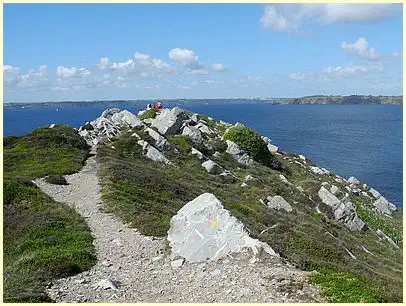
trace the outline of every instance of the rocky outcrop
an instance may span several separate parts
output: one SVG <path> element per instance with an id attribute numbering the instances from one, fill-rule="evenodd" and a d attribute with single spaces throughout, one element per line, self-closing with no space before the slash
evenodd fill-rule
<path id="1" fill-rule="evenodd" d="M 188 136 L 192 141 L 193 141 L 197 143 L 202 143 L 203 141 L 202 133 L 197 127 L 193 126 L 186 126 L 183 128 L 182 135 Z"/>
<path id="2" fill-rule="evenodd" d="M 336 196 L 330 193 L 323 185 L 318 192 L 318 195 L 322 202 L 328 206 L 331 207 L 335 220 L 345 223 L 343 224 L 352 231 L 363 231 L 367 229 L 367 225 L 359 218 L 352 203 L 348 201 L 344 202 L 340 201 Z"/>
<path id="3" fill-rule="evenodd" d="M 102 115 L 90 123 L 88 122 L 83 126 L 78 129 L 79 134 L 85 139 L 89 146 L 97 145 L 104 137 L 111 138 L 119 135 L 123 127 L 129 128 L 140 127 L 144 126 L 144 123 L 138 119 L 135 115 L 130 112 L 126 110 L 122 110 L 114 108 L 112 109 L 108 109 L 103 112 Z"/>
<path id="4" fill-rule="evenodd" d="M 188 203 L 180 209 L 176 215 L 172 217 L 168 234 L 169 245 L 173 254 L 183 257 L 190 262 L 200 262 L 208 260 L 217 260 L 231 253 L 235 253 L 240 252 L 245 249 L 251 249 L 254 255 L 259 255 L 261 250 L 273 256 L 277 256 L 273 249 L 267 244 L 258 240 L 251 238 L 244 228 L 243 224 L 234 217 L 225 209 L 220 201 L 212 194 L 208 193 L 204 193 Z"/>
<path id="5" fill-rule="evenodd" d="M 247 166 L 251 165 L 253 162 L 252 158 L 250 157 L 248 153 L 247 153 L 242 149 L 235 143 L 229 140 L 226 140 L 227 145 L 227 149 L 226 152 L 230 154 L 233 158 L 241 164 Z"/>
<path id="6" fill-rule="evenodd" d="M 167 139 L 154 130 L 155 129 L 149 128 L 148 127 L 143 130 L 147 133 L 153 138 L 155 142 L 155 146 L 160 150 L 164 152 L 170 152 L 174 151 L 174 149 L 171 145 L 167 140 Z"/>
<path id="7" fill-rule="evenodd" d="M 397 210 L 396 209 L 396 206 L 388 201 L 387 199 L 382 196 L 381 196 L 373 203 L 374 207 L 378 210 L 378 213 L 382 214 L 391 215 L 393 211 Z"/>

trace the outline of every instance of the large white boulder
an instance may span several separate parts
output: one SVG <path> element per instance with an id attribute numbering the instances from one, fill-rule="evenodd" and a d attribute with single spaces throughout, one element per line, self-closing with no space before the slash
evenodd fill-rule
<path id="1" fill-rule="evenodd" d="M 189 113 L 186 111 L 178 107 L 175 107 L 171 109 L 164 109 L 159 113 L 157 115 L 153 121 L 151 126 L 156 128 L 161 134 L 166 136 L 169 135 L 174 135 L 179 132 L 184 120 L 189 119 Z"/>
<path id="2" fill-rule="evenodd" d="M 234 217 L 225 209 L 220 201 L 212 194 L 208 193 L 204 193 L 188 203 L 180 209 L 176 215 L 172 217 L 168 234 L 168 240 L 173 254 L 180 256 L 191 262 L 197 262 L 217 260 L 231 253 L 242 251 L 244 249 L 251 249 L 255 256 L 262 250 L 273 256 L 278 256 L 268 244 L 251 238 L 246 231 L 243 224 Z"/>
<path id="3" fill-rule="evenodd" d="M 396 206 L 388 201 L 385 197 L 381 196 L 373 203 L 373 204 L 378 211 L 382 214 L 392 215 L 392 211 L 396 210 Z"/>
<path id="4" fill-rule="evenodd" d="M 272 153 L 278 152 L 279 148 L 275 145 L 272 144 L 270 139 L 268 137 L 262 136 L 260 137 L 263 139 L 267 146 L 268 150 Z"/>

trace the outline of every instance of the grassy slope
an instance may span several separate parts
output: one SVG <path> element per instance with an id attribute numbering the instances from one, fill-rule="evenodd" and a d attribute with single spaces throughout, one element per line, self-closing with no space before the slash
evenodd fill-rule
<path id="1" fill-rule="evenodd" d="M 216 195 L 230 211 L 246 225 L 252 236 L 267 242 L 282 255 L 302 269 L 311 270 L 316 269 L 322 273 L 312 279 L 321 285 L 325 293 L 333 301 L 339 302 L 380 301 L 402 301 L 402 252 L 391 248 L 384 242 L 378 241 L 376 236 L 371 230 L 364 233 L 351 233 L 347 229 L 317 213 L 315 208 L 317 204 L 322 211 L 326 209 L 313 194 L 320 188 L 321 178 L 293 162 L 296 157 L 292 153 L 277 157 L 288 172 L 284 174 L 292 183 L 299 184 L 306 189 L 306 194 L 299 193 L 295 188 L 282 183 L 277 176 L 281 173 L 256 163 L 253 167 L 245 168 L 238 164 L 226 153 L 217 158 L 210 157 L 227 169 L 231 170 L 239 179 L 235 182 L 224 182 L 217 176 L 210 175 L 201 167 L 197 157 L 187 154 L 190 150 L 190 141 L 181 136 L 169 137 L 170 141 L 183 153 L 169 157 L 177 165 L 173 167 L 164 166 L 144 158 L 141 154 L 135 138 L 125 133 L 111 143 L 98 149 L 98 158 L 101 163 L 102 193 L 108 209 L 147 235 L 166 235 L 171 217 L 186 203 L 204 192 L 210 192 Z M 289 201 L 295 209 L 293 213 L 288 214 L 265 209 L 258 199 L 278 194 Z M 401 233 L 401 215 L 392 219 L 386 218 L 385 222 L 397 227 L 397 234 Z M 244 177 L 249 174 L 258 179 L 250 182 L 248 187 L 244 188 L 239 187 Z M 210 126 L 224 132 L 224 128 L 213 121 Z M 352 259 L 340 244 L 350 250 L 358 259 Z M 361 244 L 375 254 L 371 256 L 362 249 Z M 226 146 L 217 144 L 218 150 L 224 150 Z M 333 182 L 333 177 L 326 177 L 325 180 Z M 334 239 L 327 232 L 339 239 Z M 282 159 L 288 156 L 290 160 Z"/>
<path id="2" fill-rule="evenodd" d="M 82 166 L 88 151 L 87 145 L 72 128 L 64 126 L 57 126 L 52 129 L 45 128 L 35 130 L 26 136 L 18 137 L 7 137 L 4 141 L 4 199 L 3 203 L 4 219 L 4 302 L 39 301 L 50 301 L 44 292 L 45 286 L 53 279 L 78 273 L 91 267 L 96 262 L 95 253 L 90 232 L 85 222 L 73 209 L 62 203 L 56 202 L 41 192 L 36 186 L 31 183 L 30 179 L 50 174 L 65 174 L 77 172 Z"/>

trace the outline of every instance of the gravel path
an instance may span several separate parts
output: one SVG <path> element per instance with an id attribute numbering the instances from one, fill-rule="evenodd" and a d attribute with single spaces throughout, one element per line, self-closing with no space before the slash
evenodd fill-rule
<path id="1" fill-rule="evenodd" d="M 95 156 L 89 158 L 85 167 L 78 173 L 66 176 L 69 185 L 63 186 L 49 184 L 40 179 L 34 181 L 43 191 L 58 201 L 64 202 L 73 207 L 86 219 L 94 237 L 98 260 L 97 264 L 90 270 L 71 277 L 55 281 L 48 290 L 48 294 L 57 302 L 264 302 L 269 303 L 326 302 L 320 295 L 318 287 L 309 283 L 309 274 L 295 269 L 291 266 L 283 263 L 277 258 L 265 258 L 253 264 L 248 263 L 252 255 L 243 253 L 219 261 L 195 264 L 185 263 L 177 268 L 172 268 L 170 259 L 164 255 L 165 238 L 143 236 L 134 229 L 129 227 L 113 215 L 104 212 L 100 194 L 100 188 L 96 174 L 97 168 Z M 113 283 L 105 282 L 99 282 L 108 279 Z"/>

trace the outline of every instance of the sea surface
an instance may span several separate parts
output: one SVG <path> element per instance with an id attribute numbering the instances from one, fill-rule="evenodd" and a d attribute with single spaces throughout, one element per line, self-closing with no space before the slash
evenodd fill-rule
<path id="1" fill-rule="evenodd" d="M 318 165 L 344 177 L 354 176 L 380 192 L 390 201 L 402 207 L 402 106 L 390 105 L 292 105 L 208 103 L 176 104 L 196 112 L 208 115 L 218 120 L 223 120 L 231 123 L 240 122 L 268 137 L 283 151 L 292 152 L 305 155 Z M 54 123 L 59 124 L 67 124 L 73 127 L 79 127 L 87 121 L 91 121 L 98 117 L 109 105 L 94 107 L 90 105 L 85 107 L 48 108 L 4 109 L 3 131 L 5 136 L 12 135 L 22 135 L 29 132 L 33 129 Z M 119 107 L 135 112 L 145 107 L 124 104 Z M 170 107 L 175 105 L 168 102 L 165 106 Z"/>

